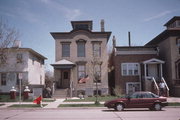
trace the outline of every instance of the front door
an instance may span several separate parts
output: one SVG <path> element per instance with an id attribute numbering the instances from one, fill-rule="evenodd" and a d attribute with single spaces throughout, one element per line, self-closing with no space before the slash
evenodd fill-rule
<path id="1" fill-rule="evenodd" d="M 158 66 L 157 64 L 149 64 L 148 67 L 148 76 L 150 77 L 154 77 L 156 81 L 157 80 L 159 79 L 159 75 Z"/>
<path id="2" fill-rule="evenodd" d="M 70 70 L 62 70 L 61 73 L 61 80 L 62 78 L 61 82 L 62 80 L 61 87 L 62 88 L 69 88 L 70 86 Z"/>

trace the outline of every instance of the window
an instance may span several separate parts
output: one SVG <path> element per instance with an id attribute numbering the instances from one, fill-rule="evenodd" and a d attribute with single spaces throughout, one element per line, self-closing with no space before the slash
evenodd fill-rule
<path id="1" fill-rule="evenodd" d="M 101 57 L 101 43 L 97 42 L 96 42 L 94 43 L 93 44 L 93 56 L 96 57 Z"/>
<path id="2" fill-rule="evenodd" d="M 132 76 L 139 75 L 139 64 L 137 63 L 122 63 L 121 66 L 122 70 L 120 71 L 122 71 L 122 75 L 125 76 Z"/>
<path id="3" fill-rule="evenodd" d="M 85 57 L 85 42 L 83 41 L 79 42 L 77 42 L 77 56 L 80 57 Z"/>
<path id="4" fill-rule="evenodd" d="M 1 73 L 1 85 L 6 85 L 6 80 L 7 78 L 6 73 Z"/>
<path id="5" fill-rule="evenodd" d="M 99 95 L 100 97 L 101 93 L 101 90 L 94 90 L 94 95 Z"/>
<path id="6" fill-rule="evenodd" d="M 1 54 L 0 55 L 0 64 L 5 64 L 6 62 L 6 58 L 7 60 L 6 55 L 2 54 Z"/>
<path id="7" fill-rule="evenodd" d="M 20 80 L 19 77 L 19 73 L 16 73 L 16 85 L 19 85 Z"/>
<path id="8" fill-rule="evenodd" d="M 101 65 L 100 64 L 96 64 L 94 67 L 94 72 L 95 70 L 94 74 L 95 80 L 94 78 L 94 82 L 95 84 L 97 79 L 97 83 L 101 83 Z"/>
<path id="9" fill-rule="evenodd" d="M 23 57 L 22 54 L 17 54 L 16 58 L 17 62 L 18 63 L 22 63 L 23 61 L 22 62 Z"/>
<path id="10" fill-rule="evenodd" d="M 85 83 L 84 79 L 86 74 L 85 71 L 85 65 L 78 65 L 78 83 Z"/>
<path id="11" fill-rule="evenodd" d="M 63 43 L 62 46 L 62 57 L 70 57 L 70 43 Z"/>

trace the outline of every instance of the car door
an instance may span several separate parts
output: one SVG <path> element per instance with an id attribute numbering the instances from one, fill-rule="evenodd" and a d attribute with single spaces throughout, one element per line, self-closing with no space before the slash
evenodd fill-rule
<path id="1" fill-rule="evenodd" d="M 134 94 L 130 96 L 127 103 L 127 107 L 130 108 L 139 108 L 141 105 L 141 101 L 142 97 L 140 93 L 134 93 Z"/>

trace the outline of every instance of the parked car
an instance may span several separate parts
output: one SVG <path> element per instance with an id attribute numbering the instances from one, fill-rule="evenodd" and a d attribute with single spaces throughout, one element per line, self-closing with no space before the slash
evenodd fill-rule
<path id="1" fill-rule="evenodd" d="M 104 106 L 109 108 L 113 108 L 118 111 L 121 111 L 125 109 L 123 108 L 150 108 L 148 109 L 157 111 L 161 110 L 161 108 L 168 105 L 167 100 L 167 98 L 165 97 L 160 97 L 157 95 L 153 93 L 149 92 L 134 92 L 136 93 L 131 94 L 133 95 L 127 96 L 113 100 L 108 101 L 104 103 Z"/>

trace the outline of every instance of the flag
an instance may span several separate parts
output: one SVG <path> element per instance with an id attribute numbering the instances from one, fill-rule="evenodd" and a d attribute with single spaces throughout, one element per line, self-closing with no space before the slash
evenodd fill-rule
<path id="1" fill-rule="evenodd" d="M 89 76 L 87 74 L 86 76 L 80 79 L 79 82 L 80 83 L 86 83 L 87 80 L 89 80 Z"/>
<path id="2" fill-rule="evenodd" d="M 33 103 L 40 104 L 41 104 L 42 99 L 41 95 L 33 101 Z"/>

